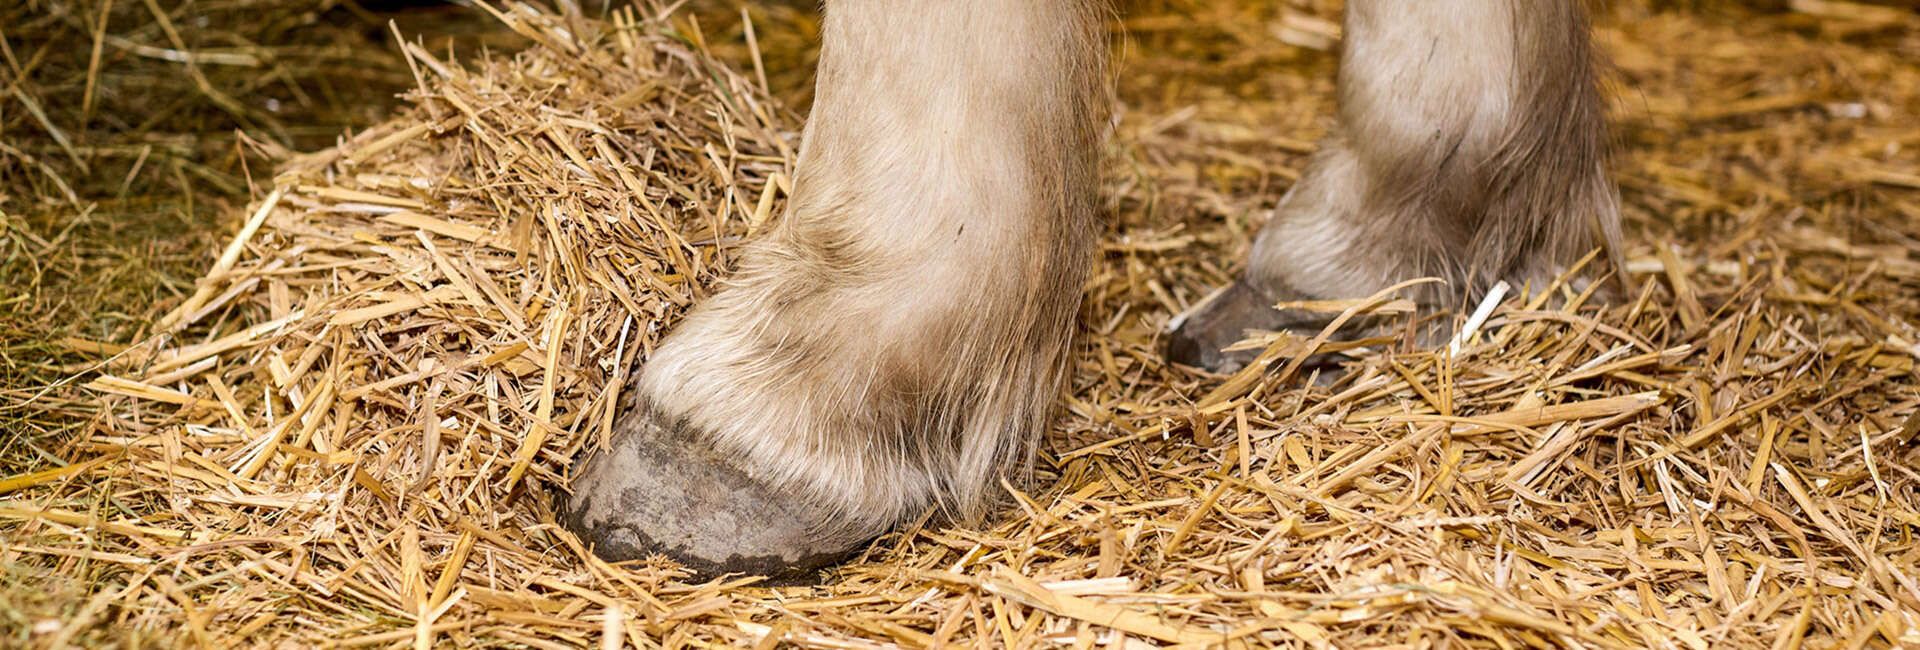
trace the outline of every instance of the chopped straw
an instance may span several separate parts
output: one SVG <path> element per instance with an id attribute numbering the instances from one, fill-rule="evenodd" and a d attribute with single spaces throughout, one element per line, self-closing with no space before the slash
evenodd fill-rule
<path id="1" fill-rule="evenodd" d="M 418 90 L 393 120 L 282 166 L 210 270 L 139 346 L 79 341 L 74 349 L 116 355 L 84 383 L 100 414 L 62 452 L 69 463 L 0 477 L 0 555 L 12 595 L 83 575 L 86 597 L 7 633 L 9 642 L 371 647 L 498 645 L 545 647 L 1372 647 L 1376 646 L 1780 648 L 1920 645 L 1920 386 L 1917 130 L 1890 117 L 1920 114 L 1914 16 L 1890 7 L 1796 0 L 1787 14 L 1719 19 L 1625 3 L 1602 19 L 1601 40 L 1633 91 L 1621 98 L 1622 180 L 1631 235 L 1616 283 L 1561 281 L 1512 288 L 1454 323 L 1457 345 L 1424 351 L 1407 343 L 1428 319 L 1391 294 L 1302 306 L 1398 324 L 1406 334 L 1351 341 L 1283 334 L 1255 336 L 1262 362 L 1230 379 L 1167 366 L 1156 348 L 1165 322 L 1223 280 L 1270 202 L 1297 174 L 1328 110 L 1334 12 L 1238 3 L 1178 10 L 1147 2 L 1126 14 L 1124 102 L 1106 190 L 1111 227 L 1087 295 L 1073 377 L 1032 483 L 1006 483 L 1008 508 L 983 526 L 948 526 L 929 516 L 883 538 L 820 587 L 762 588 L 752 576 L 694 579 L 665 561 L 607 565 L 553 523 L 551 505 L 577 452 L 612 433 L 625 380 L 685 309 L 712 291 L 742 238 L 780 213 L 800 121 L 767 96 L 774 30 L 762 24 L 719 53 L 693 22 L 661 9 L 616 11 L 607 22 L 514 6 L 482 6 L 533 45 L 519 54 L 454 61 L 405 45 Z M 1185 87 L 1201 61 L 1275 71 L 1246 87 Z M 1316 371 L 1302 360 L 1338 350 L 1345 372 Z"/>

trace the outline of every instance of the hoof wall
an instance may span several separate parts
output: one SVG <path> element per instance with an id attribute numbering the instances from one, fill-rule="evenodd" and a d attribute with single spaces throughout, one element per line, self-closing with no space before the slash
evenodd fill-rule
<path id="1" fill-rule="evenodd" d="M 586 458 L 576 473 L 572 496 L 559 505 L 562 525 L 581 537 L 602 560 L 621 561 L 664 555 L 707 578 L 731 573 L 767 576 L 774 584 L 804 584 L 816 582 L 822 569 L 848 559 L 869 540 L 822 533 L 832 513 L 798 495 L 786 494 L 736 467 L 691 436 L 666 433 L 651 425 L 623 430 L 611 448 Z"/>

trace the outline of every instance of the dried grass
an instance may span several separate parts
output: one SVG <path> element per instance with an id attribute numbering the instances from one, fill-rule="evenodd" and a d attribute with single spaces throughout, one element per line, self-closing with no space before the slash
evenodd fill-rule
<path id="1" fill-rule="evenodd" d="M 763 77 L 721 63 L 698 29 L 623 12 L 612 27 L 513 7 L 499 17 L 536 45 L 465 71 L 414 46 L 416 105 L 389 123 L 284 165 L 205 279 L 159 323 L 167 335 L 133 347 L 81 342 L 115 358 L 87 384 L 108 406 L 53 467 L 0 479 L 0 553 L 13 595 L 74 578 L 93 585 L 88 601 L 11 637 L 35 645 L 141 638 L 245 645 L 804 646 L 1268 646 L 1885 647 L 1920 643 L 1920 389 L 1916 389 L 1920 200 L 1913 192 L 1920 102 L 1915 20 L 1886 8 L 1822 1 L 1779 15 L 1672 14 L 1617 7 L 1601 33 L 1625 80 L 1622 177 L 1633 233 L 1625 292 L 1610 300 L 1579 284 L 1515 288 L 1449 350 L 1410 351 L 1395 339 L 1367 341 L 1338 378 L 1297 364 L 1326 338 L 1269 337 L 1267 364 L 1229 379 L 1168 368 L 1156 353 L 1159 326 L 1212 284 L 1303 158 L 1327 109 L 1328 14 L 1231 3 L 1134 7 L 1123 89 L 1126 104 L 1107 193 L 1113 224 L 1085 304 L 1082 350 L 1037 482 L 988 529 L 912 526 L 881 541 L 822 588 L 757 588 L 751 578 L 692 583 L 668 564 L 607 566 L 553 524 L 548 504 L 573 452 L 607 432 L 624 375 L 725 268 L 731 247 L 778 211 L 797 122 L 765 97 Z M 1321 306 L 1350 313 L 1396 311 L 1384 296 Z"/>

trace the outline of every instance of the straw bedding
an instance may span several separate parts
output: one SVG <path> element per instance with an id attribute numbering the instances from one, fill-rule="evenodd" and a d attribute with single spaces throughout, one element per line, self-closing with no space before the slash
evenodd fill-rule
<path id="1" fill-rule="evenodd" d="M 636 647 L 1247 646 L 1881 647 L 1920 644 L 1920 390 L 1916 390 L 1920 131 L 1894 117 L 1920 111 L 1912 15 L 1888 8 L 1821 1 L 1774 20 L 1713 22 L 1624 8 L 1601 34 L 1629 87 L 1620 173 L 1633 231 L 1623 283 L 1521 287 L 1457 317 L 1457 346 L 1418 352 L 1391 338 L 1329 343 L 1326 336 L 1266 336 L 1264 364 L 1227 378 L 1168 368 L 1156 352 L 1158 328 L 1223 274 L 1300 162 L 1328 105 L 1325 49 L 1339 37 L 1325 10 L 1271 16 L 1131 14 L 1129 47 L 1157 54 L 1124 59 L 1122 115 L 1107 192 L 1111 229 L 1088 292 L 1074 377 L 1033 484 L 1008 484 L 1009 508 L 983 528 L 919 523 L 883 539 L 820 588 L 758 588 L 752 578 L 694 581 L 667 563 L 607 566 L 553 524 L 549 503 L 575 453 L 609 431 L 624 379 L 685 308 L 716 287 L 735 245 L 780 213 L 799 121 L 768 97 L 766 74 L 733 71 L 760 54 L 716 55 L 697 28 L 624 10 L 607 23 L 509 6 L 496 17 L 532 44 L 519 54 L 457 62 L 408 45 L 418 87 L 398 118 L 280 167 L 203 280 L 159 319 L 154 337 L 117 351 L 84 384 L 102 408 L 56 463 L 0 479 L 0 554 L 11 611 L 39 613 L 7 642 L 241 645 Z M 1181 87 L 1207 57 L 1227 71 L 1292 59 L 1287 73 L 1199 90 Z M 1316 308 L 1409 320 L 1403 304 L 1386 295 Z M 1296 362 L 1333 349 L 1355 359 L 1337 376 Z M 1173 30 L 1219 30 L 1212 41 Z"/>

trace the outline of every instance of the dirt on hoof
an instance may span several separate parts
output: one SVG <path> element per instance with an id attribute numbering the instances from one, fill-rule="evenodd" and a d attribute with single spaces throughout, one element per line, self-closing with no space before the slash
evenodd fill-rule
<path id="1" fill-rule="evenodd" d="M 765 576 L 771 585 L 817 584 L 824 570 L 860 551 L 869 538 L 830 534 L 833 513 L 796 494 L 777 491 L 686 434 L 658 426 L 645 411 L 627 413 L 611 448 L 588 452 L 575 467 L 576 475 L 561 506 L 559 520 L 606 561 L 642 560 L 661 554 L 707 578 L 730 575 Z"/>

